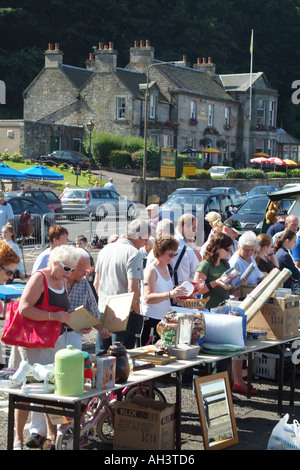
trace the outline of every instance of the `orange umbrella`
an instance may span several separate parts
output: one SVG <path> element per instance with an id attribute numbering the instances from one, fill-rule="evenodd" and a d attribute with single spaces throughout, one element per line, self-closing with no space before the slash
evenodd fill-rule
<path id="1" fill-rule="evenodd" d="M 267 154 L 263 152 L 259 152 L 257 153 L 256 153 L 252 156 L 255 157 L 259 157 L 270 158 L 270 155 Z"/>
<path id="2" fill-rule="evenodd" d="M 292 160 L 288 159 L 284 159 L 286 160 L 282 160 L 284 161 L 286 165 L 291 166 L 298 166 L 298 164 Z"/>
<path id="3" fill-rule="evenodd" d="M 207 148 L 206 148 L 202 150 L 199 151 L 202 153 L 218 154 L 222 153 L 221 152 L 214 148 L 209 148 L 211 147 Z"/>

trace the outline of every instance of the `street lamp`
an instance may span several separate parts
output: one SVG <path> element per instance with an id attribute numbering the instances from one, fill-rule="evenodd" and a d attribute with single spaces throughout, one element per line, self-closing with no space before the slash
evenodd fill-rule
<path id="1" fill-rule="evenodd" d="M 95 126 L 95 124 L 91 121 L 90 120 L 87 124 L 87 128 L 89 132 L 89 141 L 90 139 L 89 146 L 89 170 L 91 173 L 92 165 L 92 155 L 91 148 L 92 136 L 92 132 Z"/>
<path id="2" fill-rule="evenodd" d="M 179 62 L 177 61 L 172 61 L 168 62 L 163 62 L 153 63 L 148 66 L 147 71 L 147 77 L 145 93 L 145 107 L 144 130 L 144 145 L 143 168 L 143 204 L 146 205 L 146 176 L 147 154 L 147 136 L 148 110 L 149 88 L 149 75 L 151 67 L 168 64 L 175 64 Z"/>

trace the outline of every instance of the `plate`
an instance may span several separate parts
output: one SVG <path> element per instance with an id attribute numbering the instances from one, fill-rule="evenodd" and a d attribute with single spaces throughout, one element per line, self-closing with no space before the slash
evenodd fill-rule
<path id="1" fill-rule="evenodd" d="M 183 287 L 187 290 L 187 294 L 186 297 L 188 297 L 192 295 L 194 291 L 194 287 L 192 283 L 188 281 L 184 281 L 181 285 Z"/>

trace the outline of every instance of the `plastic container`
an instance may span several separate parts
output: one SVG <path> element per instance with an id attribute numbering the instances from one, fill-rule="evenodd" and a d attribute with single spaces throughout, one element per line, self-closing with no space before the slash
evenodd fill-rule
<path id="1" fill-rule="evenodd" d="M 70 345 L 68 345 L 66 349 L 62 349 L 55 354 L 55 394 L 62 396 L 79 396 L 83 394 L 84 390 L 84 353 Z"/>
<path id="2" fill-rule="evenodd" d="M 169 345 L 171 346 L 168 346 L 168 351 L 170 355 L 170 356 L 174 356 L 178 359 L 185 360 L 192 359 L 196 358 L 199 352 L 200 348 L 200 346 L 194 345 L 187 346 L 187 345 L 178 346 L 178 347 Z"/>

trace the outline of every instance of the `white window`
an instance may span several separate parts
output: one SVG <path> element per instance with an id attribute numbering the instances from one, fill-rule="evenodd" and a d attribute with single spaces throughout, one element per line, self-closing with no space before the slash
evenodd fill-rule
<path id="1" fill-rule="evenodd" d="M 149 118 L 151 119 L 155 119 L 156 117 L 156 109 L 157 97 L 155 95 L 151 94 L 150 96 L 149 103 Z"/>
<path id="2" fill-rule="evenodd" d="M 213 105 L 209 105 L 208 108 L 208 126 L 213 126 L 214 120 L 214 107 Z"/>
<path id="3" fill-rule="evenodd" d="M 190 119 L 196 119 L 197 113 L 196 105 L 196 101 L 191 101 L 190 104 Z"/>
<path id="4" fill-rule="evenodd" d="M 117 98 L 116 108 L 117 106 L 116 112 L 116 116 L 117 120 L 124 120 L 125 118 L 125 98 Z"/>
<path id="5" fill-rule="evenodd" d="M 230 123 L 230 119 L 229 108 L 226 107 L 225 110 L 225 117 L 224 115 L 225 119 L 225 124 L 229 124 Z"/>
<path id="6" fill-rule="evenodd" d="M 150 139 L 156 147 L 159 147 L 159 136 L 156 134 L 150 134 Z"/>
<path id="7" fill-rule="evenodd" d="M 271 101 L 269 104 L 269 126 L 271 127 L 275 127 L 275 109 L 276 103 L 275 101 Z"/>
<path id="8" fill-rule="evenodd" d="M 257 124 L 260 125 L 264 125 L 265 123 L 265 101 L 261 100 L 260 99 L 257 103 Z"/>
<path id="9" fill-rule="evenodd" d="M 172 148 L 172 139 L 171 135 L 162 135 L 162 148 L 166 148 L 167 149 Z"/>

